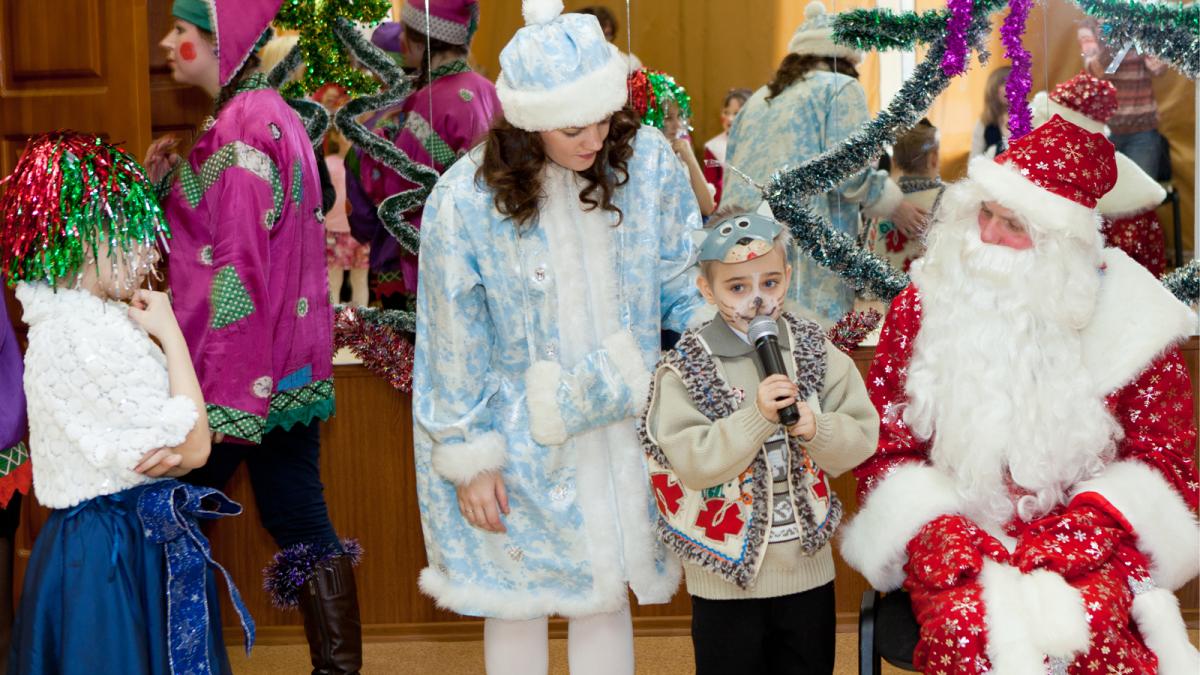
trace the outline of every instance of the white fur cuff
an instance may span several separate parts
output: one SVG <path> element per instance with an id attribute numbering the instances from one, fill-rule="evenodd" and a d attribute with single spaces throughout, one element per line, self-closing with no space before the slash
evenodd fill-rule
<path id="1" fill-rule="evenodd" d="M 874 588 L 883 591 L 897 590 L 906 578 L 903 568 L 907 559 L 906 546 L 922 527 L 939 516 L 959 512 L 961 502 L 951 478 L 929 465 L 912 463 L 900 467 L 882 479 L 853 520 L 843 528 L 841 551 L 843 558 L 866 578 Z"/>
<path id="2" fill-rule="evenodd" d="M 625 330 L 608 336 L 602 342 L 602 346 L 608 353 L 609 358 L 615 365 L 623 381 L 631 392 L 631 400 L 635 405 L 636 414 L 641 414 L 648 402 L 651 374 L 645 365 L 640 348 L 631 332 Z"/>
<path id="3" fill-rule="evenodd" d="M 1152 576 L 1157 586 L 1174 591 L 1200 573 L 1200 530 L 1195 517 L 1183 499 L 1158 471 L 1136 460 L 1128 460 L 1111 464 L 1096 478 L 1081 483 L 1075 493 L 1094 492 L 1102 496 L 1122 514 L 1132 527 L 1137 538 L 1137 548 L 1150 559 Z"/>
<path id="4" fill-rule="evenodd" d="M 979 578 L 985 609 L 985 622 L 987 629 L 987 655 L 992 664 L 994 675 L 1025 675 L 1044 672 L 1043 660 L 1046 655 L 1070 661 L 1073 655 L 1086 649 L 1090 641 L 1090 631 L 1082 595 L 1058 574 L 1044 570 L 1023 574 L 1015 568 L 986 559 Z"/>
<path id="5" fill-rule="evenodd" d="M 506 446 L 504 439 L 498 432 L 492 431 L 462 443 L 435 443 L 432 450 L 432 467 L 437 474 L 457 485 L 465 485 L 481 473 L 501 468 L 505 464 Z"/>
<path id="6" fill-rule="evenodd" d="M 532 364 L 526 373 L 525 379 L 527 404 L 532 438 L 538 443 L 544 445 L 560 445 L 566 442 L 568 436 L 565 423 L 557 399 L 557 393 L 561 380 L 562 369 L 558 363 L 550 361 L 537 361 Z"/>
<path id="7" fill-rule="evenodd" d="M 1200 672 L 1200 653 L 1191 645 L 1185 624 L 1180 613 L 1178 600 L 1173 594 L 1162 588 L 1158 588 L 1135 595 L 1131 614 L 1148 647 L 1153 651 L 1158 660 L 1158 674 L 1163 675 L 1194 675 Z"/>
<path id="8" fill-rule="evenodd" d="M 889 178 L 884 181 L 884 189 L 877 200 L 863 208 L 863 216 L 870 218 L 890 218 L 898 207 L 903 201 L 903 193 L 893 179 Z"/>

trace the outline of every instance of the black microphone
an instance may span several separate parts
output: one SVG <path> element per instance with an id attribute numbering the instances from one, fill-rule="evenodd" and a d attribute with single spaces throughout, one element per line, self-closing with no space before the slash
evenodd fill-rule
<path id="1" fill-rule="evenodd" d="M 758 315 L 750 323 L 748 329 L 748 337 L 755 346 L 757 356 L 766 376 L 777 374 L 788 375 L 779 346 L 777 322 L 768 316 Z M 797 407 L 794 403 L 778 411 L 779 417 L 782 424 L 789 427 L 799 422 L 799 415 Z"/>

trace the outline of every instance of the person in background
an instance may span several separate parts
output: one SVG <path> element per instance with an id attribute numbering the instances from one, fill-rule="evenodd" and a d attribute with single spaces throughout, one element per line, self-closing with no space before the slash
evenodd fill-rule
<path id="1" fill-rule="evenodd" d="M 363 244 L 352 236 L 348 219 L 349 205 L 346 199 L 346 177 L 345 158 L 351 145 L 336 127 L 331 127 L 327 133 L 324 145 L 325 150 L 323 160 L 336 194 L 335 203 L 325 217 L 326 241 L 326 259 L 328 268 L 331 300 L 332 304 L 340 304 L 343 284 L 348 273 L 351 290 L 351 306 L 367 306 L 369 299 L 369 245 Z M 314 93 L 314 98 L 328 110 L 331 116 L 348 100 L 345 90 L 333 83 L 326 85 Z"/>
<path id="2" fill-rule="evenodd" d="M 624 54 L 624 50 L 629 46 L 618 42 L 619 25 L 613 13 L 606 7 L 599 5 L 585 7 L 575 11 L 575 13 L 586 14 L 596 17 L 600 24 L 606 39 L 617 46 L 622 52 L 628 61 L 629 70 L 631 74 L 644 67 L 642 61 L 633 53 Z"/>
<path id="3" fill-rule="evenodd" d="M 1011 66 L 1003 66 L 991 71 L 986 82 L 984 94 L 984 109 L 973 130 L 970 157 L 981 156 L 993 157 L 1004 152 L 1007 146 L 1010 133 L 1007 121 L 1008 113 L 1008 103 L 1005 93 L 1007 77 L 1011 71 Z"/>
<path id="4" fill-rule="evenodd" d="M 773 79 L 749 99 L 731 126 L 727 162 L 763 185 L 782 167 L 798 165 L 836 147 L 869 120 L 865 91 L 856 79 L 860 52 L 832 41 L 832 19 L 820 2 L 814 1 L 807 6 L 805 22 L 799 26 Z M 814 213 L 830 222 L 835 230 L 855 238 L 860 233 L 860 216 L 888 218 L 908 229 L 922 229 L 926 213 L 907 201 L 887 173 L 866 166 L 827 193 L 813 197 L 810 204 Z M 799 309 L 832 324 L 853 307 L 855 292 L 838 274 L 822 267 L 794 245 L 790 263 L 793 269 L 789 299 L 799 305 Z M 760 190 L 743 179 L 726 181 L 722 195 L 723 207 L 754 213 L 764 200 Z"/>
<path id="5" fill-rule="evenodd" d="M 892 160 L 899 175 L 897 181 L 905 200 L 934 215 L 945 187 L 939 174 L 939 132 L 927 119 L 923 118 L 911 129 L 900 136 L 893 145 Z M 868 241 L 875 254 L 891 263 L 893 267 L 907 272 L 910 265 L 924 253 L 923 230 L 909 230 L 887 220 L 881 220 L 873 223 L 868 229 Z"/>
<path id="6" fill-rule="evenodd" d="M 1165 140 L 1158 131 L 1159 116 L 1151 79 L 1162 74 L 1166 68 L 1165 63 L 1134 48 L 1125 51 L 1115 72 L 1107 72 L 1113 62 L 1121 53 L 1099 40 L 1099 25 L 1095 19 L 1086 19 L 1077 31 L 1085 71 L 1091 75 L 1112 82 L 1116 89 L 1117 109 L 1106 122 L 1110 130 L 1109 138 L 1117 150 L 1128 157 L 1156 181 L 1169 178 L 1169 158 L 1165 152 Z"/>
<path id="7" fill-rule="evenodd" d="M 0 399 L 4 404 L 0 409 L 0 672 L 6 672 L 13 617 L 12 601 L 14 540 L 21 511 L 22 495 L 27 495 L 31 486 L 32 475 L 28 449 L 24 442 L 27 426 L 25 394 L 22 384 L 23 369 L 21 349 L 9 318 L 4 298 L 0 295 Z"/>
<path id="8" fill-rule="evenodd" d="M 410 0 L 404 5 L 401 22 L 375 31 L 379 41 L 391 41 L 387 48 L 403 52 L 406 62 L 417 67 L 415 90 L 399 108 L 378 121 L 374 131 L 394 144 L 413 161 L 441 173 L 450 167 L 486 133 L 500 108 L 493 83 L 472 70 L 466 59 L 472 38 L 478 25 L 479 7 L 475 0 Z M 417 290 L 417 256 L 409 254 L 387 230 L 376 213 L 383 200 L 418 186 L 363 152 L 358 156 L 356 176 L 362 190 L 348 190 L 352 206 L 351 231 L 360 242 L 370 243 L 371 268 L 377 276 L 376 293 L 387 307 L 402 307 Z M 419 207 L 403 215 L 407 221 L 419 229 L 423 215 Z M 368 203 L 357 201 L 365 196 Z"/>
<path id="9" fill-rule="evenodd" d="M 748 89 L 731 89 L 724 98 L 721 114 L 722 132 L 707 141 L 704 146 L 703 166 L 705 178 L 709 185 L 713 186 L 715 207 L 719 208 L 722 194 L 728 138 L 728 132 L 736 116 L 744 104 L 754 93 Z"/>
<path id="10" fill-rule="evenodd" d="M 642 123 L 658 129 L 666 136 L 677 156 L 687 170 L 690 183 L 702 216 L 709 217 L 715 210 L 714 189 L 707 181 L 692 145 L 690 136 L 691 100 L 685 89 L 676 83 L 673 77 L 662 72 L 642 69 L 629 76 L 629 88 L 632 108 L 641 117 Z"/>

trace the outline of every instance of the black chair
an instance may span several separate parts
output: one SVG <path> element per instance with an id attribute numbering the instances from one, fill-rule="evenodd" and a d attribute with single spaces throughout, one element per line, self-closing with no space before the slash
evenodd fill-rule
<path id="1" fill-rule="evenodd" d="M 1182 240 L 1180 196 L 1173 183 L 1164 186 L 1166 190 L 1166 195 L 1161 205 L 1170 204 L 1171 208 L 1173 224 L 1173 239 L 1174 263 L 1174 267 L 1182 267 L 1184 263 L 1184 254 Z"/>
<path id="2" fill-rule="evenodd" d="M 881 675 L 881 659 L 898 668 L 909 671 L 916 671 L 911 661 L 919 638 L 919 626 L 913 613 L 909 594 L 903 591 L 897 591 L 885 594 L 869 589 L 863 593 L 860 610 L 859 625 L 859 675 Z"/>

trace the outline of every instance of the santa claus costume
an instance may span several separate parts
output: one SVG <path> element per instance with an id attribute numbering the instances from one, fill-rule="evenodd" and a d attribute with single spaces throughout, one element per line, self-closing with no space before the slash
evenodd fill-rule
<path id="1" fill-rule="evenodd" d="M 1193 456 L 1196 434 L 1190 382 L 1177 345 L 1196 325 L 1194 315 L 1124 252 L 1102 246 L 1094 205 L 1118 178 L 1109 142 L 1056 116 L 994 159 L 973 158 L 967 180 L 950 187 L 928 238 L 928 253 L 912 267 L 913 284 L 894 300 L 866 383 L 882 420 L 877 453 L 856 470 L 863 507 L 845 530 L 842 555 L 879 590 L 908 589 L 921 630 L 913 664 L 927 673 L 1197 673 L 1200 657 L 1189 643 L 1173 592 L 1197 574 L 1200 533 L 1194 517 L 1198 486 Z M 1011 210 L 1032 237 L 1032 247 L 1022 250 L 984 243 L 980 228 L 999 206 Z"/>
<path id="2" fill-rule="evenodd" d="M 1106 246 L 1118 247 L 1156 276 L 1161 276 L 1166 270 L 1166 257 L 1163 231 L 1155 210 L 1164 200 L 1166 193 L 1162 186 L 1125 154 L 1116 151 L 1117 180 L 1114 187 L 1099 199 L 1095 209 L 1103 216 L 1102 232 Z M 1032 103 L 1034 124 L 1039 125 L 1052 115 L 1057 115 L 1093 133 L 1106 133 L 1105 124 L 1118 108 L 1117 91 L 1112 83 L 1081 72 L 1073 78 L 1056 86 L 1050 93 L 1038 92 Z"/>

